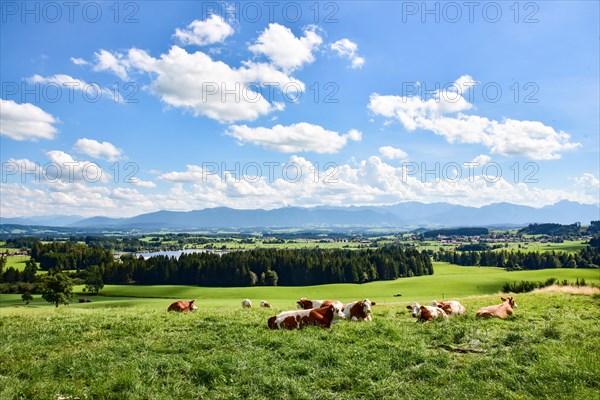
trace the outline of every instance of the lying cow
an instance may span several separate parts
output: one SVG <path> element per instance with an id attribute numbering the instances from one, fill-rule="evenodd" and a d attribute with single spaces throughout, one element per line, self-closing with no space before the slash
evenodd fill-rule
<path id="1" fill-rule="evenodd" d="M 252 307 L 252 303 L 251 302 L 249 299 L 244 299 L 241 303 L 242 307 L 245 308 L 250 308 Z"/>
<path id="2" fill-rule="evenodd" d="M 194 311 L 198 309 L 196 305 L 194 304 L 196 300 L 192 300 L 190 301 L 178 301 L 173 303 L 169 306 L 167 311 L 175 311 L 179 312 L 190 311 Z"/>
<path id="3" fill-rule="evenodd" d="M 92 302 L 92 300 L 88 298 L 79 298 L 79 303 L 87 303 Z"/>
<path id="4" fill-rule="evenodd" d="M 297 303 L 300 308 L 306 310 L 316 308 L 324 307 L 332 304 L 336 306 L 341 310 L 345 309 L 344 308 L 344 304 L 339 301 L 335 300 L 309 300 L 305 298 L 301 298 Z"/>
<path id="5" fill-rule="evenodd" d="M 430 306 L 442 308 L 448 315 L 455 314 L 462 315 L 466 313 L 466 309 L 460 302 L 456 301 L 445 301 L 443 302 L 433 301 Z"/>
<path id="6" fill-rule="evenodd" d="M 371 312 L 371 307 L 377 304 L 374 302 L 372 302 L 368 299 L 364 299 L 366 300 L 357 301 L 347 304 L 344 309 L 345 320 L 346 319 L 353 321 L 372 321 Z"/>
<path id="7" fill-rule="evenodd" d="M 263 300 L 263 301 L 260 302 L 260 307 L 267 308 L 271 308 L 271 306 L 269 302 Z"/>
<path id="8" fill-rule="evenodd" d="M 417 318 L 417 321 L 427 322 L 432 320 L 436 318 L 441 318 L 448 319 L 448 315 L 446 313 L 442 308 L 431 306 L 423 306 L 418 303 L 414 303 L 411 305 L 407 305 L 406 308 L 412 311 L 412 317 Z"/>
<path id="9" fill-rule="evenodd" d="M 324 328 L 330 328 L 332 322 L 338 319 L 343 319 L 344 315 L 340 308 L 332 304 L 328 305 L 328 306 L 306 310 L 298 310 L 282 312 L 276 316 L 269 318 L 268 323 L 268 327 L 271 329 L 300 329 L 310 325 L 323 327 Z"/>
<path id="10" fill-rule="evenodd" d="M 480 308 L 476 313 L 476 317 L 487 318 L 493 317 L 502 319 L 506 318 L 515 314 L 513 309 L 518 307 L 514 300 L 512 296 L 510 296 L 507 298 L 500 297 L 503 303 L 499 305 L 484 307 Z"/>

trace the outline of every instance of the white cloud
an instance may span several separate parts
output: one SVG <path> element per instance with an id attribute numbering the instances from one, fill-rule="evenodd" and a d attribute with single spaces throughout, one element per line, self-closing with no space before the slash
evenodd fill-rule
<path id="1" fill-rule="evenodd" d="M 178 172 L 180 171 L 174 171 L 159 175 L 159 179 L 160 179 L 175 183 L 192 182 L 204 182 L 206 176 L 211 175 L 204 168 L 194 165 L 187 165 L 186 171 Z"/>
<path id="2" fill-rule="evenodd" d="M 116 161 L 124 157 L 123 151 L 112 144 L 108 142 L 99 142 L 93 139 L 81 138 L 83 139 L 78 139 L 74 146 L 74 150 L 78 152 L 94 158 L 110 161 Z"/>
<path id="3" fill-rule="evenodd" d="M 355 141 L 361 141 L 362 139 L 362 132 L 359 131 L 355 129 L 351 129 L 346 136 L 347 136 L 348 139 Z"/>
<path id="4" fill-rule="evenodd" d="M 479 155 L 472 160 L 471 162 L 473 163 L 477 163 L 480 165 L 484 165 L 490 162 L 491 162 L 491 157 L 487 155 L 485 155 L 481 154 L 483 155 Z"/>
<path id="5" fill-rule="evenodd" d="M 260 117 L 285 109 L 286 102 L 296 102 L 297 94 L 306 90 L 303 82 L 291 76 L 289 72 L 315 60 L 313 54 L 322 42 L 316 27 L 310 26 L 303 31 L 303 36 L 297 37 L 287 28 L 278 24 L 270 24 L 249 49 L 256 54 L 264 54 L 271 62 L 258 62 L 244 59 L 236 66 L 214 59 L 206 52 L 199 51 L 189 52 L 178 46 L 172 46 L 168 52 L 154 57 L 144 50 L 133 48 L 121 53 L 101 49 L 95 53 L 94 71 L 111 71 L 123 79 L 134 73 L 149 77 L 150 83 L 145 89 L 159 97 L 166 105 L 191 111 L 194 116 L 204 116 L 222 123 L 230 123 L 255 120 Z M 185 30 L 178 30 L 175 36 L 187 43 L 202 43 L 223 38 L 230 32 L 222 27 L 230 26 L 215 14 L 204 21 L 195 21 Z"/>
<path id="6" fill-rule="evenodd" d="M 226 38 L 234 33 L 233 28 L 221 17 L 215 14 L 211 14 L 206 20 L 195 20 L 188 25 L 186 29 L 177 29 L 174 35 L 182 45 L 195 45 L 202 46 L 217 43 L 222 43 Z"/>
<path id="7" fill-rule="evenodd" d="M 78 65 L 89 65 L 89 62 L 82 58 L 79 58 L 71 57 L 70 60 L 73 64 Z"/>
<path id="8" fill-rule="evenodd" d="M 17 141 L 28 140 L 35 141 L 39 139 L 53 139 L 57 130 L 53 124 L 59 123 L 58 119 L 35 105 L 28 103 L 19 104 L 11 100 L 6 100 L 0 99 L 0 134 Z"/>
<path id="9" fill-rule="evenodd" d="M 271 91 L 264 85 L 268 83 L 280 88 L 287 87 L 301 92 L 305 90 L 304 84 L 269 65 L 264 63 L 242 62 L 242 66 L 234 68 L 223 62 L 214 60 L 207 54 L 200 51 L 190 53 L 177 46 L 173 46 L 167 54 L 163 54 L 158 58 L 151 57 L 146 51 L 131 48 L 122 60 L 129 68 L 150 73 L 152 81 L 149 87 L 150 92 L 158 96 L 168 105 L 192 111 L 195 116 L 205 116 L 223 123 L 229 123 L 239 121 L 252 121 L 259 117 L 284 108 L 283 103 L 269 101 L 263 94 Z M 254 87 L 258 82 L 261 88 Z"/>
<path id="10" fill-rule="evenodd" d="M 249 46 L 249 50 L 256 54 L 262 54 L 266 56 L 271 60 L 273 64 L 287 71 L 291 71 L 305 64 L 312 63 L 315 59 L 313 52 L 321 45 L 322 39 L 316 32 L 316 28 L 312 26 L 304 30 L 304 35 L 301 37 L 296 37 L 289 28 L 276 23 L 271 23 L 261 34 L 254 45 Z"/>
<path id="11" fill-rule="evenodd" d="M 305 151 L 303 152 L 330 153 L 335 153 L 345 146 L 348 140 L 361 141 L 362 135 L 359 131 L 353 130 L 349 131 L 346 135 L 342 135 L 337 132 L 328 130 L 318 125 L 303 122 L 287 126 L 277 125 L 271 128 L 260 127 L 252 128 L 245 125 L 234 125 L 230 126 L 226 134 L 235 138 L 241 143 L 250 143 L 278 151 L 287 153 Z"/>
<path id="12" fill-rule="evenodd" d="M 330 48 L 336 52 L 339 56 L 343 56 L 348 58 L 351 62 L 351 67 L 354 69 L 360 68 L 364 65 L 365 59 L 362 57 L 358 56 L 358 45 L 346 38 L 343 38 L 331 44 Z"/>
<path id="13" fill-rule="evenodd" d="M 120 54 L 116 53 L 112 53 L 103 49 L 99 50 L 101 51 L 95 53 L 95 63 L 93 67 L 94 71 L 109 71 L 117 75 L 123 80 L 127 79 L 127 63 Z"/>
<path id="14" fill-rule="evenodd" d="M 584 190 L 588 193 L 598 195 L 600 194 L 600 181 L 597 177 L 590 173 L 585 173 L 578 177 L 574 178 L 576 183 L 576 186 Z"/>
<path id="15" fill-rule="evenodd" d="M 522 156 L 537 160 L 546 159 L 559 159 L 561 152 L 578 149 L 581 144 L 570 142 L 570 135 L 562 131 L 557 132 L 553 128 L 536 121 L 506 119 L 498 121 L 474 115 L 466 115 L 461 113 L 474 107 L 461 95 L 474 81 L 470 76 L 463 76 L 454 83 L 460 90 L 437 90 L 430 99 L 422 99 L 416 96 L 383 96 L 375 93 L 370 96 L 369 108 L 373 113 L 400 121 L 407 130 L 412 131 L 419 129 L 427 130 L 444 137 L 450 143 L 465 143 L 480 144 L 490 149 L 491 152 L 509 156 Z"/>
<path id="16" fill-rule="evenodd" d="M 54 167 L 45 169 L 44 176 L 47 180 L 61 182 L 67 184 L 79 182 L 86 182 L 90 183 L 105 182 L 109 182 L 109 175 L 103 171 L 99 165 L 90 161 L 83 161 L 76 160 L 69 154 L 60 150 L 53 150 L 46 153 L 46 155 Z"/>
<path id="17" fill-rule="evenodd" d="M 552 204 L 565 199 L 585 203 L 598 203 L 598 194 L 558 189 L 543 189 L 521 183 L 513 184 L 502 178 L 494 182 L 480 175 L 471 176 L 463 169 L 461 179 L 441 179 L 438 183 L 427 181 L 403 166 L 395 167 L 374 156 L 361 161 L 355 165 L 345 164 L 334 166 L 318 173 L 319 167 L 302 157 L 294 155 L 290 157 L 288 164 L 294 164 L 301 173 L 298 179 L 277 178 L 270 182 L 264 177 L 239 177 L 223 176 L 196 165 L 188 165 L 185 171 L 173 171 L 162 175 L 160 179 L 174 183 L 178 198 L 170 198 L 169 203 L 179 209 L 192 209 L 205 207 L 207 203 L 213 206 L 230 206 L 236 208 L 273 208 L 287 205 L 296 206 L 335 205 L 344 206 L 393 204 L 404 201 L 439 201 L 474 206 L 503 202 L 539 207 Z"/>
<path id="18" fill-rule="evenodd" d="M 424 181 L 402 165 L 397 167 L 388 164 L 376 155 L 351 164 L 331 165 L 324 172 L 317 164 L 294 154 L 287 162 L 275 168 L 275 179 L 267 179 L 264 168 L 261 177 L 249 176 L 235 177 L 230 174 L 219 174 L 196 165 L 188 165 L 184 171 L 171 171 L 158 178 L 171 185 L 169 190 L 154 194 L 144 194 L 131 187 L 110 188 L 101 184 L 93 185 L 81 180 L 73 182 L 60 180 L 36 184 L 34 188 L 20 182 L 2 184 L 2 195 L 0 201 L 4 216 L 17 216 L 38 215 L 45 210 L 49 213 L 71 213 L 76 206 L 79 214 L 89 216 L 97 215 L 124 216 L 160 210 L 189 210 L 221 206 L 237 208 L 272 208 L 288 206 L 338 205 L 336 206 L 393 204 L 404 201 L 443 202 L 473 206 L 502 202 L 540 207 L 565 200 L 598 205 L 598 178 L 590 174 L 582 174 L 577 190 L 545 189 L 522 183 L 513 184 L 502 178 L 494 182 L 479 175 L 470 177 L 463 172 L 462 178 L 457 180 L 443 179 L 439 182 Z M 295 165 L 300 174 L 293 173 L 286 180 L 281 173 L 282 165 Z M 51 159 L 61 161 L 73 160 L 69 155 L 55 154 Z M 595 191 L 587 191 L 588 185 L 595 186 Z"/>
<path id="19" fill-rule="evenodd" d="M 153 188 L 157 186 L 154 182 L 150 181 L 145 181 L 138 178 L 131 178 L 131 182 L 130 183 L 136 186 L 143 188 Z"/>
<path id="20" fill-rule="evenodd" d="M 384 146 L 379 148 L 379 153 L 384 157 L 388 159 L 404 159 L 408 157 L 408 155 L 404 150 L 390 146 Z"/>
<path id="21" fill-rule="evenodd" d="M 83 92 L 85 97 L 91 100 L 101 98 L 114 100 L 116 102 L 123 103 L 123 98 L 119 93 L 103 87 L 96 83 L 91 83 L 63 74 L 57 74 L 49 77 L 45 77 L 35 74 L 27 80 L 32 83 L 49 84 L 59 85 L 61 91 L 63 91 L 70 96 L 72 91 L 77 90 Z"/>

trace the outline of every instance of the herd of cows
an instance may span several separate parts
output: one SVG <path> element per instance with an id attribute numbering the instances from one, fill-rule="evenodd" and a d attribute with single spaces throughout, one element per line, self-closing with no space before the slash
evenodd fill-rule
<path id="1" fill-rule="evenodd" d="M 270 329 L 300 329 L 309 325 L 329 328 L 331 324 L 340 319 L 352 321 L 371 321 L 372 307 L 377 304 L 367 299 L 344 304 L 336 300 L 310 300 L 303 298 L 296 303 L 300 309 L 282 312 L 275 316 L 269 318 L 267 324 Z M 466 314 L 466 308 L 458 301 L 446 301 L 442 302 L 434 301 L 429 307 L 414 303 L 405 307 L 412 311 L 412 316 L 418 320 L 424 322 L 439 318 L 448 319 L 448 315 L 457 315 Z M 507 298 L 501 297 L 502 304 L 484 307 L 477 310 L 476 317 L 485 318 L 498 318 L 503 319 L 514 314 L 514 309 L 518 306 L 511 295 Z M 171 304 L 166 311 L 176 311 L 181 312 L 198 310 L 194 300 L 189 301 L 178 301 Z M 252 308 L 252 302 L 248 299 L 244 299 L 241 304 L 243 308 Z M 269 308 L 272 306 L 268 302 L 263 300 L 260 304 L 261 307 Z"/>

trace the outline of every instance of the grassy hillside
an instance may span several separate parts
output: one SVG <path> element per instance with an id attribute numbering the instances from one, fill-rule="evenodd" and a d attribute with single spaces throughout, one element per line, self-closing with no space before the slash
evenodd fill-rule
<path id="1" fill-rule="evenodd" d="M 372 323 L 339 322 L 329 330 L 310 328 L 300 331 L 272 331 L 266 328 L 266 319 L 277 310 L 208 307 L 191 314 L 167 313 L 158 299 L 132 308 L 107 308 L 98 303 L 86 304 L 93 307 L 3 308 L 0 312 L 0 327 L 3 339 L 0 345 L 0 398 L 54 399 L 60 396 L 106 399 L 187 399 L 196 398 L 219 399 L 237 398 L 250 399 L 454 399 L 477 398 L 512 399 L 563 398 L 582 399 L 595 398 L 600 387 L 597 377 L 600 361 L 596 352 L 600 345 L 599 298 L 558 294 L 526 294 L 517 296 L 517 317 L 509 320 L 477 320 L 472 314 L 479 306 L 499 303 L 498 295 L 466 298 L 464 302 L 470 315 L 455 317 L 447 322 L 415 323 L 403 307 L 394 305 L 375 306 Z M 464 354 L 448 351 L 442 347 L 467 349 L 479 352 Z"/>
<path id="2" fill-rule="evenodd" d="M 600 284 L 600 270 L 584 269 L 563 269 L 508 272 L 501 268 L 478 267 L 463 267 L 445 263 L 434 263 L 434 275 L 406 278 L 390 281 L 379 281 L 360 285 L 354 284 L 339 284 L 297 287 L 212 288 L 192 286 L 142 286 L 106 285 L 102 292 L 103 296 L 93 296 L 94 304 L 72 304 L 71 307 L 95 307 L 96 302 L 104 305 L 117 302 L 114 306 L 157 304 L 167 307 L 171 299 L 196 299 L 201 307 L 237 306 L 243 298 L 248 298 L 257 303 L 263 299 L 270 301 L 274 307 L 286 308 L 294 305 L 296 300 L 301 297 L 318 299 L 333 298 L 348 302 L 361 298 L 369 298 L 383 304 L 405 303 L 415 301 L 425 301 L 494 293 L 499 292 L 505 282 L 526 280 L 531 281 L 544 281 L 551 277 L 572 282 L 583 277 L 588 283 Z M 14 306 L 22 303 L 20 295 L 0 295 L 0 307 Z M 51 306 L 36 296 L 32 304 L 38 306 Z M 402 297 L 393 297 L 399 293 Z M 83 287 L 79 287 L 75 289 L 80 291 Z"/>
<path id="3" fill-rule="evenodd" d="M 208 305 L 238 304 L 241 299 L 247 298 L 255 300 L 267 299 L 276 306 L 284 307 L 301 297 L 314 298 L 335 298 L 345 302 L 367 297 L 380 302 L 391 303 L 440 298 L 462 297 L 470 295 L 497 293 L 505 282 L 522 280 L 543 281 L 552 276 L 560 280 L 574 281 L 583 278 L 588 282 L 600 284 L 600 270 L 566 269 L 509 272 L 498 268 L 461 267 L 445 263 L 434 263 L 434 276 L 423 276 L 387 281 L 379 281 L 360 285 L 354 284 L 341 284 L 295 287 L 212 288 L 188 286 L 107 286 L 102 292 L 108 296 L 159 297 L 172 298 L 196 298 L 200 304 Z M 393 297 L 398 293 L 403 295 L 400 297 Z"/>

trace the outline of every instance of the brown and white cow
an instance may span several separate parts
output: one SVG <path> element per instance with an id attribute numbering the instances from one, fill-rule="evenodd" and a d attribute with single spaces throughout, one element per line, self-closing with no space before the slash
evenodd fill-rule
<path id="1" fill-rule="evenodd" d="M 344 315 L 339 307 L 332 304 L 325 307 L 315 308 L 307 310 L 298 310 L 282 312 L 276 316 L 269 318 L 268 323 L 268 327 L 272 329 L 300 329 L 310 325 L 323 327 L 324 328 L 330 328 L 333 321 L 344 318 Z"/>
<path id="2" fill-rule="evenodd" d="M 252 308 L 252 304 L 250 300 L 248 299 L 244 299 L 241 303 L 242 307 L 245 308 Z"/>
<path id="3" fill-rule="evenodd" d="M 406 308 L 412 311 L 412 316 L 418 319 L 416 320 L 424 322 L 430 321 L 436 318 L 441 318 L 448 319 L 448 315 L 446 313 L 442 308 L 430 306 L 423 306 L 418 303 L 414 303 L 411 305 L 407 305 Z"/>
<path id="4" fill-rule="evenodd" d="M 368 298 L 363 300 L 353 302 L 346 305 L 344 309 L 345 320 L 346 319 L 353 321 L 372 321 L 371 313 L 372 311 L 370 307 L 376 305 L 376 302 L 371 302 Z"/>
<path id="5" fill-rule="evenodd" d="M 451 300 L 442 302 L 433 301 L 430 306 L 442 308 L 448 315 L 455 314 L 462 315 L 466 313 L 466 309 L 460 302 Z"/>
<path id="6" fill-rule="evenodd" d="M 177 301 L 173 303 L 169 306 L 167 311 L 178 311 L 176 312 L 193 311 L 198 309 L 198 307 L 194 304 L 196 300 L 193 300 L 189 301 Z"/>
<path id="7" fill-rule="evenodd" d="M 271 306 L 269 302 L 263 300 L 263 301 L 260 302 L 260 307 L 267 308 L 271 308 Z"/>
<path id="8" fill-rule="evenodd" d="M 335 300 L 309 300 L 305 298 L 301 298 L 297 303 L 300 309 L 308 310 L 309 309 L 324 307 L 332 304 L 338 307 L 342 310 L 344 309 L 344 304 L 339 301 Z"/>
<path id="9" fill-rule="evenodd" d="M 481 308 L 477 311 L 476 316 L 483 318 L 491 318 L 493 317 L 502 319 L 506 318 L 515 314 L 513 309 L 518 307 L 514 300 L 512 296 L 507 297 L 509 298 L 500 297 L 503 303 L 499 305 L 490 306 Z"/>

